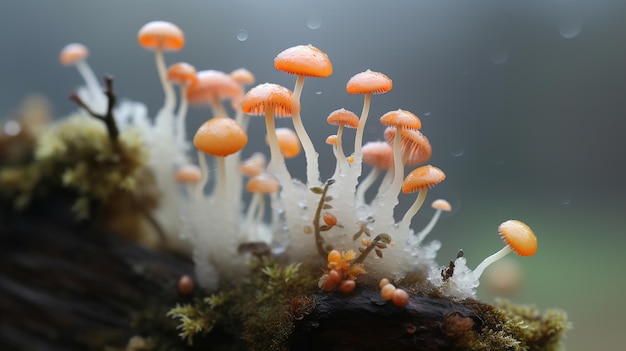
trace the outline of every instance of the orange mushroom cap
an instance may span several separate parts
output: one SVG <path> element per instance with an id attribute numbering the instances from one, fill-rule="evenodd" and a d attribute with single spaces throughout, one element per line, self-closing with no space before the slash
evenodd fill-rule
<path id="1" fill-rule="evenodd" d="M 375 94 L 386 93 L 392 89 L 393 84 L 391 79 L 383 73 L 372 71 L 368 69 L 351 77 L 346 86 L 346 91 L 350 94 L 364 94 L 368 93 Z"/>
<path id="2" fill-rule="evenodd" d="M 240 166 L 240 172 L 248 177 L 252 177 L 261 174 L 265 169 L 266 163 L 266 159 L 265 155 L 259 152 L 255 152 L 252 156 L 242 162 Z"/>
<path id="3" fill-rule="evenodd" d="M 269 194 L 278 192 L 280 188 L 278 181 L 271 176 L 265 173 L 262 173 L 253 177 L 248 181 L 246 185 L 246 189 L 248 192 Z"/>
<path id="4" fill-rule="evenodd" d="M 189 103 L 194 104 L 211 103 L 216 99 L 233 98 L 242 95 L 242 88 L 231 76 L 223 72 L 215 70 L 203 70 L 198 72 L 197 73 L 197 80 L 188 87 L 187 96 Z"/>
<path id="5" fill-rule="evenodd" d="M 428 161 L 432 154 L 432 148 L 428 139 L 418 130 L 408 129 L 402 128 L 400 134 L 400 139 L 401 151 L 404 157 L 406 166 L 416 166 L 424 163 Z M 393 144 L 397 128 L 390 126 L 385 129 L 384 136 L 387 142 L 391 145 Z"/>
<path id="6" fill-rule="evenodd" d="M 499 234 L 508 246 L 520 256 L 530 256 L 534 255 L 537 249 L 537 239 L 533 231 L 524 223 L 518 220 L 508 220 L 499 225 Z"/>
<path id="7" fill-rule="evenodd" d="M 389 126 L 400 127 L 404 128 L 417 130 L 421 128 L 421 122 L 419 118 L 414 114 L 408 111 L 399 109 L 397 110 L 388 112 L 380 118 L 380 122 L 384 125 Z"/>
<path id="8" fill-rule="evenodd" d="M 173 51 L 179 51 L 184 45 L 185 40 L 183 31 L 177 26 L 172 23 L 164 21 L 151 21 L 142 26 L 138 33 L 138 41 L 141 46 L 147 49 Z"/>
<path id="9" fill-rule="evenodd" d="M 334 125 L 343 125 L 346 127 L 357 128 L 359 123 L 359 117 L 354 113 L 348 110 L 341 108 L 330 113 L 330 114 L 327 118 L 327 123 Z"/>
<path id="10" fill-rule="evenodd" d="M 274 111 L 274 115 L 277 117 L 288 117 L 292 115 L 292 92 L 288 89 L 280 85 L 269 83 L 265 83 L 256 86 L 246 93 L 241 103 L 241 107 L 243 112 L 250 115 L 264 115 L 266 106 L 270 106 Z M 294 106 L 299 109 L 299 105 Z"/>
<path id="11" fill-rule="evenodd" d="M 380 141 L 374 142 L 369 142 L 364 145 L 362 149 L 363 157 L 362 159 L 363 163 L 368 164 L 381 169 L 393 169 L 394 165 L 393 154 L 393 149 L 388 143 Z"/>
<path id="12" fill-rule="evenodd" d="M 227 156 L 241 150 L 247 144 L 248 138 L 246 134 L 238 123 L 232 119 L 224 117 L 217 117 L 209 120 L 202 124 L 196 133 L 193 142 L 196 148 L 205 153 L 215 156 Z"/>
<path id="13" fill-rule="evenodd" d="M 276 69 L 292 74 L 314 77 L 329 77 L 332 73 L 332 64 L 326 53 L 311 45 L 298 45 L 284 50 L 275 57 L 274 61 L 274 65 Z"/>
<path id="14" fill-rule="evenodd" d="M 171 65 L 167 72 L 167 78 L 171 81 L 181 85 L 189 85 L 193 83 L 198 80 L 196 73 L 197 73 L 195 67 L 190 64 L 184 62 L 180 62 Z"/>
<path id="15" fill-rule="evenodd" d="M 244 68 L 240 68 L 231 72 L 230 75 L 235 81 L 241 85 L 247 85 L 254 84 L 255 82 L 255 78 L 253 74 L 248 70 Z"/>
<path id="16" fill-rule="evenodd" d="M 418 168 L 409 173 L 405 179 L 402 185 L 402 192 L 406 194 L 415 192 L 424 188 L 429 188 L 434 186 L 443 181 L 446 177 L 445 173 L 440 169 L 436 167 L 430 165 L 426 165 Z"/>
<path id="17" fill-rule="evenodd" d="M 275 128 L 276 136 L 278 140 L 279 147 L 281 152 L 285 158 L 292 158 L 297 156 L 300 154 L 301 148 L 300 140 L 297 135 L 292 129 L 286 128 Z M 267 137 L 266 138 L 266 142 L 268 142 Z"/>
<path id="18" fill-rule="evenodd" d="M 176 173 L 175 180 L 180 183 L 198 183 L 201 179 L 201 172 L 198 166 L 191 164 L 187 164 L 180 167 Z"/>
<path id="19" fill-rule="evenodd" d="M 331 145 L 335 145 L 337 143 L 337 139 L 338 139 L 336 134 L 332 134 L 334 135 L 330 135 L 325 139 L 326 144 Z"/>
<path id="20" fill-rule="evenodd" d="M 59 60 L 61 64 L 66 65 L 71 65 L 77 62 L 77 61 L 86 59 L 89 55 L 89 50 L 85 45 L 78 43 L 70 43 L 64 47 L 61 51 L 59 55 Z"/>
<path id="21" fill-rule="evenodd" d="M 432 202 L 431 207 L 437 210 L 439 210 L 449 212 L 452 210 L 452 207 L 449 202 L 443 199 L 437 199 Z"/>

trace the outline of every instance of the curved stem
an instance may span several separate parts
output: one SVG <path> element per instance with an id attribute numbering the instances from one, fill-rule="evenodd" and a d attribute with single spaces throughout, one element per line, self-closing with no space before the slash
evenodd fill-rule
<path id="1" fill-rule="evenodd" d="M 172 85 L 167 79 L 166 67 L 164 59 L 162 50 L 157 49 L 155 52 L 155 58 L 157 69 L 159 76 L 164 92 L 165 97 L 163 106 L 159 114 L 164 113 L 171 115 L 173 112 L 176 100 L 174 90 Z"/>
<path id="2" fill-rule="evenodd" d="M 354 151 L 356 157 L 360 157 L 362 154 L 362 143 L 364 131 L 364 127 L 369 114 L 371 95 L 369 92 L 364 95 L 364 102 L 362 111 L 358 126 L 356 131 Z"/>
<path id="3" fill-rule="evenodd" d="M 198 161 L 201 172 L 201 179 L 197 185 L 195 192 L 195 196 L 198 200 L 203 197 L 205 187 L 209 179 L 209 170 L 205 154 L 199 150 L 197 153 L 198 157 Z"/>
<path id="4" fill-rule="evenodd" d="M 344 127 L 343 125 L 339 125 L 337 135 L 337 140 L 336 144 L 338 157 L 337 161 L 339 165 L 340 173 L 345 173 L 349 166 L 345 154 L 343 150 L 342 141 L 342 135 Z"/>
<path id="5" fill-rule="evenodd" d="M 217 181 L 215 185 L 215 192 L 218 199 L 223 206 L 227 200 L 226 197 L 227 192 L 226 191 L 227 186 L 226 167 L 226 163 L 225 161 L 226 157 L 218 156 L 217 159 L 217 163 L 218 177 Z"/>
<path id="6" fill-rule="evenodd" d="M 186 97 L 187 85 L 182 85 L 180 88 L 180 104 L 176 116 L 177 126 L 175 130 L 177 134 L 177 144 L 180 152 L 184 152 L 186 143 L 186 116 L 188 108 L 188 101 Z"/>
<path id="7" fill-rule="evenodd" d="M 513 250 L 508 246 L 508 245 L 503 248 L 497 252 L 486 258 L 479 264 L 473 272 L 475 279 L 479 279 L 483 272 L 486 267 L 500 259 L 505 256 Z"/>
<path id="8" fill-rule="evenodd" d="M 252 220 L 256 217 L 254 215 L 257 211 L 262 195 L 259 193 L 253 193 L 246 214 L 246 219 L 245 221 L 248 232 L 248 241 L 254 241 L 254 236 L 255 230 L 252 228 L 255 228 L 255 224 Z"/>
<path id="9" fill-rule="evenodd" d="M 356 192 L 357 204 L 365 204 L 365 194 L 377 178 L 380 173 L 380 169 L 376 167 L 373 167 L 366 177 L 359 184 Z"/>
<path id="10" fill-rule="evenodd" d="M 301 119 L 300 109 L 297 109 L 292 115 L 292 119 L 294 126 L 294 128 L 301 142 L 305 155 L 307 166 L 307 184 L 310 186 L 318 186 L 320 183 L 319 176 L 318 155 L 311 140 L 306 132 Z M 292 98 L 292 106 L 300 106 L 300 99 L 305 77 L 300 75 L 299 75 L 297 79 Z"/>
<path id="11" fill-rule="evenodd" d="M 82 77 L 85 82 L 87 89 L 91 102 L 96 104 L 95 108 L 96 108 L 98 113 L 101 113 L 100 109 L 104 107 L 103 91 L 94 72 L 85 60 L 79 60 L 75 65 L 79 73 Z"/>
<path id="12" fill-rule="evenodd" d="M 418 196 L 413 204 L 407 211 L 399 224 L 399 228 L 400 232 L 408 230 L 409 226 L 410 226 L 411 220 L 414 216 L 419 210 L 423 204 L 425 200 L 428 191 L 427 187 L 420 189 Z"/>
<path id="13" fill-rule="evenodd" d="M 420 245 L 420 244 L 424 239 L 432 230 L 437 222 L 442 212 L 442 210 L 437 209 L 431 220 L 420 232 L 416 234 L 416 245 Z"/>
<path id="14" fill-rule="evenodd" d="M 268 164 L 268 171 L 277 177 L 277 178 L 283 187 L 287 186 L 290 181 L 291 183 L 291 177 L 286 167 L 285 161 L 280 149 L 276 133 L 274 117 L 274 109 L 267 105 L 265 112 L 265 118 L 268 142 L 270 149 L 270 161 Z"/>

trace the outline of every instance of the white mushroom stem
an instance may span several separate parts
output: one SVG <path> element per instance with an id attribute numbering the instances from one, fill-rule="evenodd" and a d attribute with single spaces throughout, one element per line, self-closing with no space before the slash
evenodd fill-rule
<path id="1" fill-rule="evenodd" d="M 340 155 L 337 146 L 336 142 L 335 144 L 332 145 L 333 155 L 335 156 L 336 160 L 336 165 L 335 170 L 331 178 L 332 179 L 337 179 L 337 178 L 340 173 L 340 169 L 341 169 L 340 165 L 340 161 L 339 161 L 341 156 Z"/>
<path id="2" fill-rule="evenodd" d="M 263 200 L 263 193 L 254 192 L 252 196 L 250 203 L 247 210 L 246 217 L 246 226 L 248 230 L 248 241 L 257 241 L 256 231 L 258 224 L 264 215 L 265 208 L 265 203 Z"/>
<path id="3" fill-rule="evenodd" d="M 338 156 L 337 160 L 340 172 L 345 172 L 348 168 L 349 165 L 344 153 L 342 143 L 342 135 L 344 127 L 341 123 L 338 127 L 336 146 L 337 150 L 337 156 Z"/>
<path id="4" fill-rule="evenodd" d="M 354 150 L 355 158 L 360 158 L 362 154 L 362 144 L 364 129 L 365 124 L 368 117 L 370 107 L 371 95 L 370 93 L 365 93 L 364 98 L 364 102 L 362 111 L 358 126 L 356 131 L 355 142 Z"/>
<path id="5" fill-rule="evenodd" d="M 400 147 L 400 132 L 398 131 L 395 136 L 393 148 L 394 158 L 393 179 L 391 183 L 380 197 L 377 195 L 378 204 L 377 209 L 377 217 L 385 219 L 389 219 L 394 223 L 393 216 L 394 209 L 398 202 L 398 195 L 400 191 L 404 174 L 404 172 Z M 381 189 L 385 185 L 381 184 Z"/>
<path id="6" fill-rule="evenodd" d="M 420 244 L 424 239 L 432 230 L 440 217 L 442 210 L 438 208 L 429 223 L 420 232 L 416 234 L 415 243 L 415 245 L 420 245 Z"/>
<path id="7" fill-rule="evenodd" d="M 411 221 L 414 216 L 419 210 L 423 204 L 426 198 L 428 191 L 428 187 L 423 187 L 425 188 L 420 189 L 419 193 L 415 201 L 411 207 L 407 211 L 399 224 L 399 230 L 401 233 L 407 231 L 410 225 Z"/>
<path id="8" fill-rule="evenodd" d="M 320 186 L 318 162 L 318 155 L 311 140 L 306 132 L 301 119 L 300 113 L 300 109 L 293 109 L 292 118 L 295 130 L 301 142 L 305 155 L 307 166 L 307 182 L 308 186 Z M 305 76 L 301 75 L 298 75 L 292 97 L 292 106 L 300 106 L 300 97 L 303 87 Z"/>
<path id="9" fill-rule="evenodd" d="M 513 251 L 511 247 L 507 245 L 503 248 L 497 252 L 486 258 L 479 264 L 473 272 L 475 279 L 478 280 L 482 274 L 485 268 L 491 264 L 502 258 L 512 251 Z"/>
<path id="10" fill-rule="evenodd" d="M 99 113 L 104 111 L 100 110 L 106 108 L 106 103 L 104 94 L 102 89 L 94 72 L 84 59 L 76 62 L 75 66 L 81 76 L 85 82 L 89 96 L 94 105 L 92 109 Z"/>
<path id="11" fill-rule="evenodd" d="M 274 117 L 274 108 L 268 105 L 265 109 L 265 118 L 268 142 L 270 149 L 270 161 L 268 165 L 268 171 L 274 175 L 278 180 L 280 184 L 284 187 L 291 183 L 291 177 L 286 167 L 285 161 L 280 149 L 276 132 Z"/>
<path id="12" fill-rule="evenodd" d="M 365 194 L 367 191 L 375 181 L 380 173 L 380 168 L 374 166 L 368 174 L 359 184 L 356 191 L 357 204 L 365 204 Z"/>
<path id="13" fill-rule="evenodd" d="M 195 195 L 195 199 L 199 199 L 203 197 L 205 187 L 209 179 L 209 170 L 205 155 L 202 151 L 198 151 L 198 162 L 201 173 L 201 178 L 196 187 L 194 197 Z"/>
<path id="14" fill-rule="evenodd" d="M 172 85 L 167 78 L 167 71 L 164 59 L 163 52 L 161 49 L 155 49 L 155 58 L 157 69 L 159 76 L 164 92 L 165 97 L 164 102 L 162 109 L 158 112 L 157 118 L 159 118 L 167 120 L 171 120 L 171 115 L 173 114 L 174 108 L 176 102 L 175 93 Z"/>
<path id="15" fill-rule="evenodd" d="M 180 86 L 180 104 L 176 116 L 177 125 L 176 129 L 177 137 L 177 144 L 181 153 L 185 152 L 186 144 L 186 116 L 188 108 L 188 101 L 186 95 L 188 85 L 185 84 Z"/>
<path id="16" fill-rule="evenodd" d="M 226 190 L 228 185 L 228 181 L 226 175 L 226 167 L 225 156 L 217 156 L 217 165 L 218 177 L 215 185 L 215 189 L 216 197 L 219 201 L 218 204 L 224 204 L 227 200 L 226 196 L 227 194 Z"/>

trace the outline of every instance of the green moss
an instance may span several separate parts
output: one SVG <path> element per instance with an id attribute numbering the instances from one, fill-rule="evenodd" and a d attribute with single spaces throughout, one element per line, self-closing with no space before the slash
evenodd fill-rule
<path id="1" fill-rule="evenodd" d="M 128 130 L 119 135 L 118 147 L 114 147 L 103 123 L 95 119 L 80 115 L 74 115 L 63 120 L 52 127 L 39 138 L 35 147 L 33 163 L 22 167 L 5 169 L 0 170 L 0 191 L 3 196 L 14 199 L 15 208 L 24 208 L 37 193 L 49 187 L 60 186 L 75 190 L 78 196 L 73 208 L 79 219 L 90 217 L 90 209 L 93 202 L 104 203 L 117 192 L 135 190 L 138 185 L 138 180 L 146 164 L 147 153 L 139 132 L 135 130 Z"/>
<path id="2" fill-rule="evenodd" d="M 168 316 L 178 319 L 180 335 L 191 343 L 195 336 L 205 335 L 216 328 L 227 331 L 232 335 L 239 335 L 252 350 L 277 350 L 284 349 L 293 330 L 294 308 L 298 309 L 297 313 L 303 313 L 300 307 L 301 301 L 313 301 L 306 298 L 316 286 L 316 277 L 310 272 L 302 272 L 300 264 L 284 264 L 269 258 L 251 264 L 251 274 L 244 279 L 242 285 L 223 288 L 219 294 L 215 294 L 187 305 L 178 305 L 169 312 Z"/>
<path id="3" fill-rule="evenodd" d="M 495 306 L 481 304 L 474 306 L 484 323 L 481 330 L 469 344 L 469 350 L 528 350 L 555 351 L 563 349 L 562 342 L 565 331 L 571 327 L 565 312 L 561 310 L 550 309 L 542 314 L 533 306 L 518 306 L 503 300 L 497 300 Z"/>

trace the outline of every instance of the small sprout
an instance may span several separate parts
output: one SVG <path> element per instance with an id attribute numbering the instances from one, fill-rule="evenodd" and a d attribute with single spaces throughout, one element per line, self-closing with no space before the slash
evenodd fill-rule
<path id="1" fill-rule="evenodd" d="M 314 187 L 310 189 L 313 193 L 317 194 L 321 194 L 323 193 L 323 189 L 320 187 Z"/>

